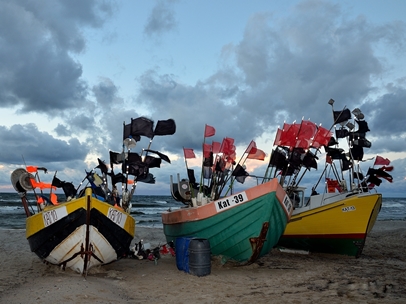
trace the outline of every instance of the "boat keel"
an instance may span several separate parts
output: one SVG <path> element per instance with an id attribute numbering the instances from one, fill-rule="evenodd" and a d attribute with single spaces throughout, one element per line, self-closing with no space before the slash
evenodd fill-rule
<path id="1" fill-rule="evenodd" d="M 247 265 L 252 263 L 256 261 L 260 255 L 262 249 L 265 241 L 266 241 L 266 236 L 268 232 L 269 226 L 269 222 L 264 222 L 261 229 L 260 235 L 257 237 L 253 237 L 249 239 L 251 244 L 252 250 L 252 254 L 250 258 L 247 262 Z"/>

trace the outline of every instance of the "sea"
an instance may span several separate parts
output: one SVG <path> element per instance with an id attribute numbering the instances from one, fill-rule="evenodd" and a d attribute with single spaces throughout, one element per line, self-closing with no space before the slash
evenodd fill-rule
<path id="1" fill-rule="evenodd" d="M 185 206 L 184 204 L 175 200 L 170 196 L 152 196 L 134 195 L 131 201 L 132 205 L 131 214 L 136 220 L 136 227 L 163 228 L 161 217 L 161 213 L 168 210 L 174 210 Z M 26 217 L 20 196 L 16 193 L 0 193 L 0 229 L 25 229 L 25 221 Z M 33 193 L 28 193 L 27 196 L 29 203 L 34 207 L 34 211 L 37 212 Z M 59 200 L 62 201 L 65 199 L 65 195 L 61 194 Z"/>
<path id="2" fill-rule="evenodd" d="M 162 228 L 161 212 L 178 209 L 185 206 L 184 204 L 175 200 L 170 196 L 152 196 L 134 195 L 132 199 L 132 204 L 131 215 L 136 219 L 136 227 Z M 18 193 L 0 193 L 0 229 L 25 229 L 25 222 L 26 216 Z M 383 197 L 382 207 L 377 220 L 382 221 L 401 220 L 406 221 L 406 198 L 389 198 Z M 27 194 L 27 197 L 33 206 L 36 208 L 33 194 Z M 65 196 L 61 195 L 61 200 Z"/>

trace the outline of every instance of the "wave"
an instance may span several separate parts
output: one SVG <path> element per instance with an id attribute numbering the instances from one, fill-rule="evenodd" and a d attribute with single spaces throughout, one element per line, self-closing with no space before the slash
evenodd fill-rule
<path id="1" fill-rule="evenodd" d="M 396 202 L 395 203 L 389 202 L 383 202 L 382 206 L 386 208 L 406 208 L 406 205 L 404 204 L 403 204 Z"/>
<path id="2" fill-rule="evenodd" d="M 154 201 L 154 203 L 161 204 L 168 204 L 168 202 L 166 201 Z"/>

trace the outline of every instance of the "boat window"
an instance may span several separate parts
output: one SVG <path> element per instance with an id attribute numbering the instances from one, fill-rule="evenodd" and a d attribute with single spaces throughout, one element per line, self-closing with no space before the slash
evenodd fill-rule
<path id="1" fill-rule="evenodd" d="M 303 198 L 304 194 L 303 191 L 294 191 L 296 192 L 292 192 L 289 196 L 293 204 L 294 208 L 299 208 L 303 207 Z"/>

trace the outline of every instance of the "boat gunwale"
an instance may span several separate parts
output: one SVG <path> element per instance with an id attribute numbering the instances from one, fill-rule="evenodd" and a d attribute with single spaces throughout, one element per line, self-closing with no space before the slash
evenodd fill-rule
<path id="1" fill-rule="evenodd" d="M 275 193 L 279 204 L 283 209 L 288 221 L 292 215 L 293 208 L 288 208 L 283 201 L 288 200 L 287 205 L 293 206 L 288 197 L 276 178 L 275 178 L 267 182 L 241 191 L 236 193 L 208 203 L 201 206 L 183 208 L 171 211 L 164 211 L 161 215 L 163 225 L 179 224 L 185 222 L 190 222 L 202 220 L 216 215 L 222 212 L 226 212 L 240 206 L 248 203 L 262 196 Z M 220 212 L 217 211 L 215 204 L 217 202 L 242 193 L 242 191 L 246 193 L 248 198 L 246 201 L 229 207 L 225 210 Z"/>

